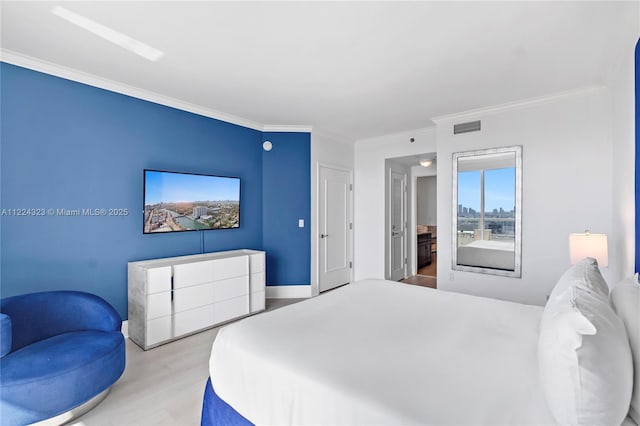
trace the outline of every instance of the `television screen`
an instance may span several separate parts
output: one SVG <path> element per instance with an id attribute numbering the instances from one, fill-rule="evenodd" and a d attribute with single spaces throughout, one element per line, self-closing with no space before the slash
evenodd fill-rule
<path id="1" fill-rule="evenodd" d="M 150 170 L 144 170 L 144 233 L 155 233 L 238 228 L 240 221 L 240 179 L 236 177 L 228 177 Z"/>

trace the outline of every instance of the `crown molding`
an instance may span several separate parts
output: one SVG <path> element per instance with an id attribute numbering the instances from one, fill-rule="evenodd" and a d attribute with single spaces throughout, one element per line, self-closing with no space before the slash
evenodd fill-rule
<path id="1" fill-rule="evenodd" d="M 6 49 L 0 49 L 0 61 L 91 86 L 177 109 L 263 132 L 271 131 L 290 132 L 312 132 L 312 126 L 284 125 L 267 125 L 233 115 L 214 110 L 160 94 L 95 75 L 26 55 Z"/>
<path id="2" fill-rule="evenodd" d="M 606 88 L 605 86 L 592 85 L 568 91 L 559 92 L 559 93 L 510 102 L 493 106 L 479 108 L 452 114 L 430 118 L 434 123 L 438 124 L 455 120 L 465 119 L 482 115 L 493 114 L 516 109 L 524 108 L 542 104 L 556 102 L 566 98 L 578 96 L 585 96 Z"/>
<path id="3" fill-rule="evenodd" d="M 262 132 L 291 132 L 312 133 L 312 126 L 302 125 L 277 125 L 265 124 L 262 128 Z"/>

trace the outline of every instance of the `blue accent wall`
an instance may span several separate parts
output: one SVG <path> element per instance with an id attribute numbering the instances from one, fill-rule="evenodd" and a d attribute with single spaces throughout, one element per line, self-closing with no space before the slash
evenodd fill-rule
<path id="1" fill-rule="evenodd" d="M 635 154 L 635 234 L 635 271 L 640 273 L 640 214 L 638 213 L 640 209 L 640 146 L 640 39 L 635 47 L 635 133 L 636 137 Z"/>
<path id="2" fill-rule="evenodd" d="M 310 166 L 310 133 L 292 133 L 268 132 L 263 135 L 264 141 L 268 140 L 273 144 L 272 151 L 263 151 L 263 244 L 267 259 L 267 285 L 297 285 L 310 283 L 310 197 L 309 192 L 311 175 Z M 304 228 L 298 227 L 299 218 L 304 220 Z"/>
<path id="3" fill-rule="evenodd" d="M 308 253 L 310 236 L 283 239 L 289 247 L 285 251 L 281 242 L 273 242 L 275 235 L 281 238 L 290 231 L 286 224 L 274 219 L 282 211 L 309 219 L 310 177 L 302 177 L 303 169 L 309 172 L 309 134 L 288 133 L 276 134 L 289 153 L 279 157 L 279 139 L 274 138 L 274 157 L 265 157 L 262 150 L 263 132 L 209 118 L 7 64 L 0 63 L 1 105 L 0 206 L 6 213 L 8 209 L 129 209 L 127 216 L 15 216 L 10 213 L 1 217 L 0 295 L 4 297 L 31 292 L 60 289 L 81 290 L 103 296 L 127 319 L 127 261 L 200 253 L 203 238 L 205 252 L 242 248 L 265 249 L 274 248 L 274 253 L 269 253 L 269 263 L 281 270 L 267 271 L 273 282 L 306 276 L 298 284 L 309 284 L 310 258 L 300 261 L 301 253 Z M 241 177 L 241 225 L 240 229 L 148 235 L 142 234 L 143 172 L 144 168 Z M 275 179 L 284 179 L 283 192 L 267 190 Z M 308 183 L 288 181 L 299 177 Z M 286 269 L 295 264 L 291 273 Z"/>

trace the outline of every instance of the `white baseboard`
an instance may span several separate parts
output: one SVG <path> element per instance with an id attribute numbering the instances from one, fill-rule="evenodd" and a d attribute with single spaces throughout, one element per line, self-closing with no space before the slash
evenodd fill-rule
<path id="1" fill-rule="evenodd" d="M 128 338 L 128 320 L 124 321 L 122 321 L 121 331 L 125 338 Z"/>
<path id="2" fill-rule="evenodd" d="M 266 298 L 269 299 L 300 298 L 308 298 L 312 296 L 311 285 L 282 285 L 278 286 L 266 286 Z"/>

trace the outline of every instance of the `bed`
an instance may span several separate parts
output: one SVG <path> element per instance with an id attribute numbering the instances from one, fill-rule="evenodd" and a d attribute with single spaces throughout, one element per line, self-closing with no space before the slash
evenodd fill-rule
<path id="1" fill-rule="evenodd" d="M 371 424 L 541 425 L 556 424 L 542 391 L 538 369 L 538 343 L 543 308 L 380 280 L 363 280 L 311 299 L 234 323 L 220 329 L 213 346 L 210 361 L 210 379 L 206 386 L 202 418 L 202 425 L 261 424 L 324 424 L 341 425 Z"/>
<path id="2" fill-rule="evenodd" d="M 476 240 L 466 245 L 457 247 L 457 262 L 459 265 L 484 267 L 488 268 L 506 270 L 514 270 L 515 266 L 515 247 L 513 241 L 481 240 Z"/>

